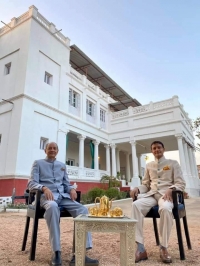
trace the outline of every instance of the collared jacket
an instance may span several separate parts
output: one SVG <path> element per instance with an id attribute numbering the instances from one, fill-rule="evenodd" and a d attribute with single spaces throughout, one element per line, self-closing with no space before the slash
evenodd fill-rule
<path id="1" fill-rule="evenodd" d="M 28 186 L 29 190 L 36 189 L 42 190 L 43 185 L 44 186 L 50 189 L 52 192 L 54 196 L 54 200 L 58 199 L 59 195 L 62 195 L 63 197 L 70 198 L 70 190 L 74 187 L 70 184 L 68 176 L 66 172 L 66 165 L 63 163 L 56 160 L 51 160 L 47 158 L 43 159 L 34 161 L 31 172 L 31 176 L 28 182 Z"/>
<path id="2" fill-rule="evenodd" d="M 183 177 L 182 171 L 178 162 L 174 160 L 168 159 L 166 159 L 163 155 L 163 157 L 158 160 L 158 159 L 147 164 L 143 180 L 142 181 L 142 185 L 138 187 L 140 191 L 141 194 L 146 193 L 145 197 L 146 196 L 150 196 L 156 193 L 160 193 L 162 195 L 164 195 L 167 189 L 170 188 L 175 188 L 182 191 L 185 189 L 185 185 L 186 185 L 185 181 Z"/>

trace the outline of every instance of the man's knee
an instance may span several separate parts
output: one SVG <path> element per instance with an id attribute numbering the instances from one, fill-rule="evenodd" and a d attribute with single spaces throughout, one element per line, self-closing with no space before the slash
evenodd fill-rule
<path id="1" fill-rule="evenodd" d="M 172 212 L 173 206 L 174 205 L 170 202 L 166 201 L 165 200 L 159 208 L 159 212 Z"/>
<path id="2" fill-rule="evenodd" d="M 53 212 L 58 210 L 58 204 L 54 201 L 47 201 L 44 205 L 43 207 L 47 210 L 45 211 L 49 210 Z"/>
<path id="3" fill-rule="evenodd" d="M 80 213 L 87 214 L 88 214 L 88 210 L 85 206 L 81 205 Z"/>

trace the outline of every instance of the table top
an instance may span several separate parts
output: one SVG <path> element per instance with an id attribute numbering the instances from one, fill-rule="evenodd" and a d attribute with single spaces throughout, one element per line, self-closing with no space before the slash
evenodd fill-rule
<path id="1" fill-rule="evenodd" d="M 136 223 L 137 221 L 137 220 L 130 218 L 126 216 L 120 217 L 122 218 L 112 217 L 92 217 L 85 214 L 81 214 L 75 218 L 74 219 L 75 223 L 77 221 L 94 222 L 106 222 L 110 223 L 117 222 L 122 223 L 126 222 L 131 223 Z"/>

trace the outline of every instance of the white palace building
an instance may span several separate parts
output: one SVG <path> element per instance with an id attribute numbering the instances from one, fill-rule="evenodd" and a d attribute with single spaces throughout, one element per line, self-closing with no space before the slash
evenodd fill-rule
<path id="1" fill-rule="evenodd" d="M 12 189 L 16 187 L 16 194 L 23 194 L 29 177 L 32 164 L 35 159 L 45 158 L 44 149 L 47 142 L 51 141 L 58 142 L 59 152 L 57 159 L 67 163 L 67 172 L 72 183 L 76 182 L 80 190 L 85 191 L 92 187 L 100 185 L 100 179 L 104 174 L 116 176 L 118 171 L 124 179 L 122 185 L 136 186 L 140 183 L 145 155 L 150 152 L 150 145 L 152 141 L 157 140 L 164 142 L 167 151 L 179 150 L 180 162 L 187 185 L 186 190 L 190 196 L 199 196 L 199 181 L 195 157 L 194 138 L 190 120 L 176 96 L 157 102 L 142 105 L 128 94 L 117 84 L 85 54 L 75 45 L 70 46 L 70 39 L 66 37 L 50 22 L 40 14 L 35 6 L 31 6 L 28 11 L 17 18 L 12 18 L 11 22 L 0 28 L 0 196 L 8 196 L 12 194 Z"/>

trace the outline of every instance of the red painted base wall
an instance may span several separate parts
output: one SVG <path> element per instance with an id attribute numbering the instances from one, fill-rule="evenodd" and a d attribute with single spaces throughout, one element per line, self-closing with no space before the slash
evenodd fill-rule
<path id="1" fill-rule="evenodd" d="M 13 188 L 15 188 L 16 196 L 19 196 L 24 195 L 24 191 L 25 192 L 28 180 L 24 179 L 1 179 L 0 182 L 0 197 L 12 196 Z M 89 190 L 95 187 L 100 187 L 98 188 L 106 189 L 108 188 L 108 184 L 104 184 L 97 182 L 76 182 L 77 186 L 78 186 L 77 189 L 79 191 L 83 194 L 87 193 Z M 120 190 L 123 191 L 128 191 L 131 189 L 128 187 L 121 187 Z M 71 182 L 71 184 L 74 184 L 74 182 Z"/>

